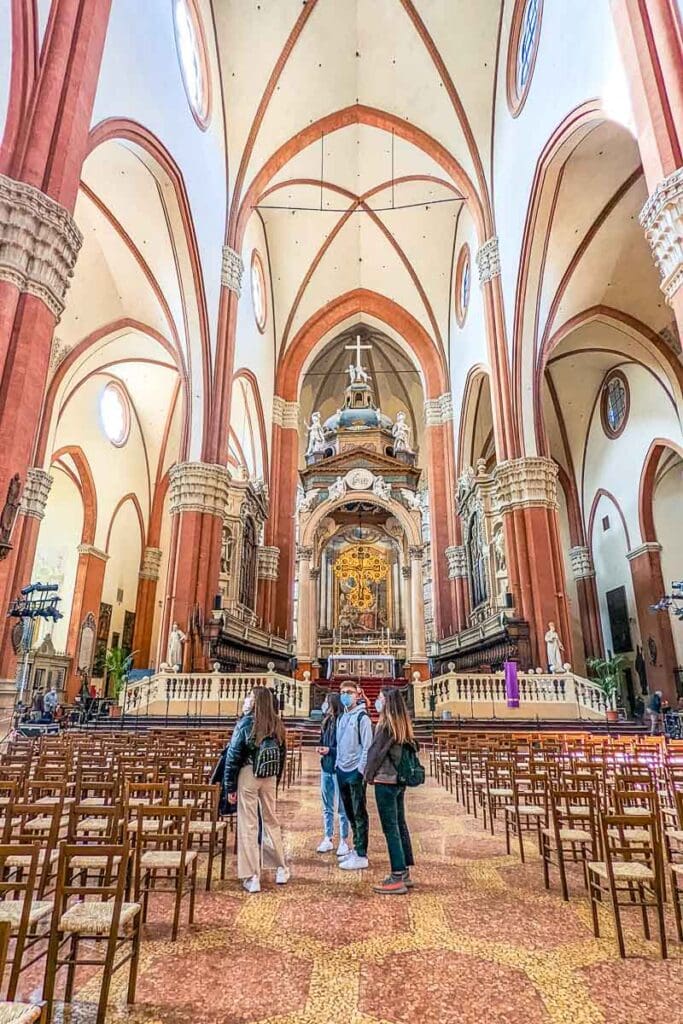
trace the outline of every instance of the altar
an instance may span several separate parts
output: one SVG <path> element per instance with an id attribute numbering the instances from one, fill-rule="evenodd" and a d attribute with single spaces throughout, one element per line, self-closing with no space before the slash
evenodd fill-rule
<path id="1" fill-rule="evenodd" d="M 364 652 L 355 654 L 340 653 L 330 654 L 327 660 L 327 679 L 343 676 L 349 678 L 386 680 L 395 678 L 398 674 L 396 660 L 392 654 L 371 654 Z"/>

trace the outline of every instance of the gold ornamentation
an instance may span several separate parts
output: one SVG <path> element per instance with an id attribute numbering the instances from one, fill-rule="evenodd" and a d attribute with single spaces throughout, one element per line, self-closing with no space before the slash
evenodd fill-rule
<path id="1" fill-rule="evenodd" d="M 388 576 L 388 562 L 374 549 L 366 545 L 354 545 L 343 552 L 337 559 L 334 566 L 334 573 L 338 579 L 348 581 L 348 601 L 351 606 L 362 611 L 371 610 L 375 600 L 371 585 L 379 583 Z"/>

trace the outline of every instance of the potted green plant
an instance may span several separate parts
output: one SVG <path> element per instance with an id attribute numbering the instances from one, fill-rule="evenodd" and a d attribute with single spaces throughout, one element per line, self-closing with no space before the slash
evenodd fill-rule
<path id="1" fill-rule="evenodd" d="M 590 673 L 589 677 L 602 693 L 605 698 L 607 706 L 606 717 L 608 722 L 616 722 L 618 718 L 618 712 L 616 706 L 616 699 L 620 692 L 623 667 L 625 663 L 624 657 L 619 655 L 603 658 L 591 658 L 587 660 L 587 667 Z"/>
<path id="2" fill-rule="evenodd" d="M 132 665 L 135 652 L 127 655 L 121 647 L 114 647 L 107 651 L 105 659 L 105 667 L 108 675 L 108 679 L 112 681 L 114 692 L 113 696 L 117 698 L 125 685 Z"/>

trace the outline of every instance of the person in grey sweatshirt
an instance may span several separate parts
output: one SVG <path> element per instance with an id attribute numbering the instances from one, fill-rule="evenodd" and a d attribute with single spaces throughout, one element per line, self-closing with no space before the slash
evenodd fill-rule
<path id="1" fill-rule="evenodd" d="M 341 860 L 339 866 L 344 870 L 357 870 L 368 867 L 367 855 L 369 823 L 366 801 L 366 787 L 364 773 L 373 735 L 371 720 L 364 703 L 359 702 L 359 690 L 355 682 L 348 680 L 340 684 L 340 697 L 344 710 L 337 720 L 337 746 L 335 767 L 341 799 L 353 832 L 354 850 Z"/>

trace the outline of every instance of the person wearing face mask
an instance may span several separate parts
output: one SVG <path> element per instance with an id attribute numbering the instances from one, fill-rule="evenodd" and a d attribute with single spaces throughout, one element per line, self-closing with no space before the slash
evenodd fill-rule
<path id="1" fill-rule="evenodd" d="M 321 756 L 321 796 L 323 808 L 324 837 L 317 849 L 318 853 L 332 852 L 333 847 L 335 804 L 338 808 L 340 842 L 336 851 L 339 858 L 349 855 L 350 850 L 348 844 L 349 824 L 340 795 L 335 769 L 337 747 L 336 732 L 337 720 L 343 711 L 339 693 L 333 692 L 328 693 L 322 706 L 323 717 L 318 752 Z"/>
<path id="2" fill-rule="evenodd" d="M 339 866 L 344 870 L 360 870 L 368 867 L 367 855 L 369 823 L 366 801 L 366 785 L 363 775 L 369 750 L 372 742 L 372 725 L 364 703 L 359 703 L 359 692 L 355 682 L 348 680 L 340 684 L 340 696 L 343 712 L 337 719 L 336 732 L 337 747 L 336 760 L 336 772 L 340 795 L 353 833 L 354 850 L 340 860 Z"/>
<path id="3" fill-rule="evenodd" d="M 409 745 L 417 752 L 417 745 L 404 697 L 396 687 L 382 690 L 375 704 L 379 719 L 373 742 L 368 754 L 365 770 L 365 779 L 368 784 L 374 785 L 377 808 L 389 853 L 391 872 L 383 881 L 373 887 L 375 891 L 384 894 L 406 894 L 413 884 L 410 874 L 410 868 L 414 863 L 411 839 L 405 816 L 405 784 L 398 784 L 398 766 L 405 746 Z"/>

